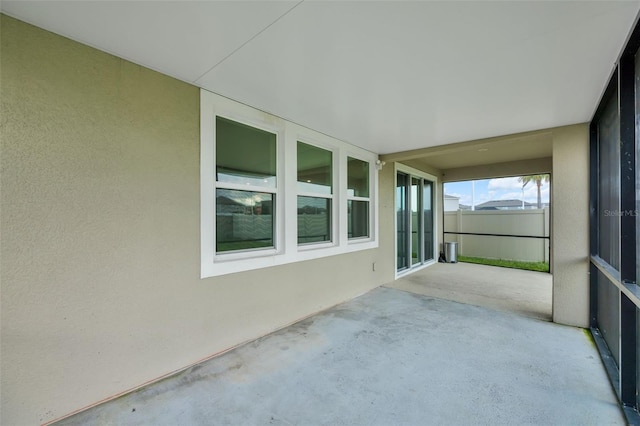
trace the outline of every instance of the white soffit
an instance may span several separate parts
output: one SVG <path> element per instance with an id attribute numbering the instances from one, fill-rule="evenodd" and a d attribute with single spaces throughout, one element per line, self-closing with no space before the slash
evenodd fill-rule
<path id="1" fill-rule="evenodd" d="M 589 121 L 639 9 L 639 1 L 482 1 L 460 2 L 404 1 L 308 1 L 303 2 L 245 1 L 165 2 L 141 1 L 109 2 L 3 1 L 2 10 L 15 17 L 354 144 L 377 153 L 389 153 Z"/>
<path id="2" fill-rule="evenodd" d="M 61 1 L 22 1 L 2 1 L 2 11 L 24 21 L 182 80 L 193 83 L 214 66 L 293 8 L 299 2 L 293 1 L 96 1 L 89 0 Z"/>

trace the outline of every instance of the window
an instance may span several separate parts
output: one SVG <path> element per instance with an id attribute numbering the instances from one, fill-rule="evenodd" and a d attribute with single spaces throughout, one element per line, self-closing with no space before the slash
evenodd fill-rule
<path id="1" fill-rule="evenodd" d="M 298 244 L 328 242 L 332 240 L 332 219 L 333 183 L 332 152 L 321 148 L 298 141 L 297 146 L 297 184 L 298 188 L 297 211 Z"/>
<path id="2" fill-rule="evenodd" d="M 267 248 L 274 248 L 274 204 L 276 188 L 276 135 L 272 133 L 217 116 L 216 121 L 216 254 L 231 251 Z"/>
<path id="3" fill-rule="evenodd" d="M 377 173 L 373 165 L 377 159 L 376 155 L 328 136 L 201 89 L 201 150 L 200 154 L 201 196 L 201 278 L 210 277 L 340 254 L 377 247 Z"/>
<path id="4" fill-rule="evenodd" d="M 348 167 L 348 188 L 347 190 L 348 204 L 347 208 L 348 212 L 348 236 L 350 239 L 355 238 L 364 238 L 369 237 L 369 175 L 370 171 L 368 162 L 354 158 L 348 157 L 347 163 Z"/>
<path id="5" fill-rule="evenodd" d="M 406 166 L 398 164 L 396 168 L 395 202 L 396 216 L 396 250 L 397 260 L 396 269 L 397 273 L 403 273 L 430 263 L 434 262 L 434 246 L 436 242 L 434 238 L 434 205 L 433 188 L 437 178 Z"/>

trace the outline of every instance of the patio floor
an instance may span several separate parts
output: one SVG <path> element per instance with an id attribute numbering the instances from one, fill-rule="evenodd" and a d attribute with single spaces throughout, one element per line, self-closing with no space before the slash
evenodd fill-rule
<path id="1" fill-rule="evenodd" d="M 386 286 L 429 296 L 516 313 L 526 316 L 548 321 L 552 321 L 552 274 L 546 273 L 468 263 L 438 263 L 400 278 Z"/>
<path id="2" fill-rule="evenodd" d="M 439 299 L 396 289 L 381 287 L 359 297 L 189 369 L 175 376 L 64 420 L 59 424 L 178 425 L 356 425 L 545 424 L 581 425 L 626 424 L 595 347 L 583 330 L 559 325 L 513 313 Z"/>

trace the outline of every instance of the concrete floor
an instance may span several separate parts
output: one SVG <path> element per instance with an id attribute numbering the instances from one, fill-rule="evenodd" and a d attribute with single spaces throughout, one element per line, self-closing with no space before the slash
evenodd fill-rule
<path id="1" fill-rule="evenodd" d="M 59 424 L 178 425 L 377 425 L 525 424 L 600 425 L 625 423 L 595 347 L 583 330 L 550 323 L 508 312 L 443 300 L 382 286 L 356 299 L 333 308 L 190 369 L 178 375 L 64 420 Z"/>
<path id="2" fill-rule="evenodd" d="M 515 269 L 467 263 L 438 263 L 400 278 L 386 286 L 428 296 L 506 311 L 513 312 L 530 317 L 548 321 L 552 321 L 552 275 L 548 273 L 519 270 Z"/>

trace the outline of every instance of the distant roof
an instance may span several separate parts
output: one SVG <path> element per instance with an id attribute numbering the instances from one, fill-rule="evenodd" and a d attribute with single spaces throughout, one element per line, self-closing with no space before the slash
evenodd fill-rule
<path id="1" fill-rule="evenodd" d="M 461 198 L 456 196 L 445 194 L 444 197 L 446 199 L 459 199 Z"/>
<path id="2" fill-rule="evenodd" d="M 481 208 L 490 208 L 511 207 L 521 207 L 523 204 L 522 200 L 517 200 L 511 199 L 513 200 L 492 200 L 475 206 L 476 209 Z M 524 205 L 527 206 L 533 206 L 537 204 L 526 202 L 525 200 Z"/>
<path id="3" fill-rule="evenodd" d="M 222 196 L 218 196 L 216 199 L 216 204 L 221 205 L 234 205 L 243 206 L 243 204 L 239 202 L 228 197 Z"/>

